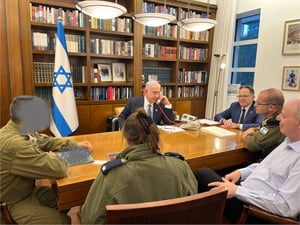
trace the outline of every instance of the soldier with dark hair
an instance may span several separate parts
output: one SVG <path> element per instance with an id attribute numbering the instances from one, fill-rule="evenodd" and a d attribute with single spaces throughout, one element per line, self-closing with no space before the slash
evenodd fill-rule
<path id="1" fill-rule="evenodd" d="M 106 205 L 111 204 L 136 203 L 154 201 L 186 196 L 197 193 L 197 182 L 189 166 L 182 156 L 176 153 L 168 153 L 162 154 L 159 149 L 159 131 L 151 117 L 146 114 L 145 110 L 142 108 L 129 116 L 125 121 L 122 131 L 127 143 L 127 147 L 121 152 L 117 158 L 107 163 L 103 164 L 101 171 L 93 183 L 81 211 L 82 224 L 105 224 Z"/>

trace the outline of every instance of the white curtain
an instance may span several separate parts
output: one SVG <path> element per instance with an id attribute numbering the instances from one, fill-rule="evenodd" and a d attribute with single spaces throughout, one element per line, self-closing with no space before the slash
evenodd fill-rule
<path id="1" fill-rule="evenodd" d="M 230 65 L 232 46 L 235 26 L 235 21 L 237 6 L 237 0 L 217 0 L 217 14 L 216 19 L 218 23 L 215 28 L 213 44 L 211 64 L 210 70 L 208 91 L 207 95 L 206 108 L 206 118 L 213 119 L 214 115 L 219 112 L 224 110 L 224 108 L 226 105 L 226 94 L 227 90 L 228 78 L 231 74 L 228 74 Z M 223 63 L 227 66 L 222 70 L 219 66 Z"/>

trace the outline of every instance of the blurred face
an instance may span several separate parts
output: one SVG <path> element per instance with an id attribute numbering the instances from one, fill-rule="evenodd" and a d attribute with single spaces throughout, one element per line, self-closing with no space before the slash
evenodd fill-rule
<path id="1" fill-rule="evenodd" d="M 238 100 L 241 106 L 242 107 L 246 107 L 250 105 L 253 101 L 254 100 L 254 96 L 252 95 L 251 94 L 248 88 L 243 88 L 239 90 Z"/>
<path id="2" fill-rule="evenodd" d="M 161 86 L 159 84 L 156 84 L 152 85 L 149 89 L 145 89 L 145 95 L 147 99 L 150 103 L 152 103 L 157 102 L 155 101 L 159 98 L 161 91 Z"/>
<path id="3" fill-rule="evenodd" d="M 270 106 L 271 105 L 267 104 L 266 98 L 266 94 L 262 93 L 263 94 L 259 94 L 256 102 L 255 103 L 256 113 L 262 114 L 264 115 L 268 115 Z"/>
<path id="4" fill-rule="evenodd" d="M 288 137 L 293 141 L 297 141 L 297 136 L 299 136 L 299 133 L 300 121 L 296 119 L 295 110 L 292 110 L 296 107 L 295 106 L 293 107 L 292 103 L 288 102 L 290 103 L 285 104 L 283 108 L 281 113 L 277 116 L 277 120 L 281 121 L 280 122 L 280 129 L 281 133 L 282 133 Z"/>

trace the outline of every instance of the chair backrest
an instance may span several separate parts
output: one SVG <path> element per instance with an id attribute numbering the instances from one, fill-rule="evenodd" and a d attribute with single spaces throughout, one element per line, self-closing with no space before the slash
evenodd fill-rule
<path id="1" fill-rule="evenodd" d="M 298 222 L 296 219 L 285 217 L 280 216 L 266 211 L 253 205 L 248 205 L 244 204 L 241 216 L 237 223 L 240 224 L 245 224 L 247 221 L 248 216 L 252 216 L 274 224 L 299 224 L 299 220 Z"/>
<path id="2" fill-rule="evenodd" d="M 206 192 L 184 197 L 165 200 L 155 201 L 142 203 L 107 205 L 106 208 L 106 224 L 208 224 L 221 223 L 222 221 L 226 199 L 227 191 L 223 186 Z"/>
<path id="3" fill-rule="evenodd" d="M 5 224 L 17 224 L 13 219 L 8 209 L 6 202 L 1 202 L 1 218 Z"/>

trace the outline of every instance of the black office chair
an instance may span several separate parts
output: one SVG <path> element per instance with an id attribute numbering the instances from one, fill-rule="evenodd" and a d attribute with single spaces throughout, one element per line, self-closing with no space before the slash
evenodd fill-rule
<path id="1" fill-rule="evenodd" d="M 1 218 L 5 224 L 17 224 L 13 219 L 8 209 L 6 202 L 1 202 Z"/>

